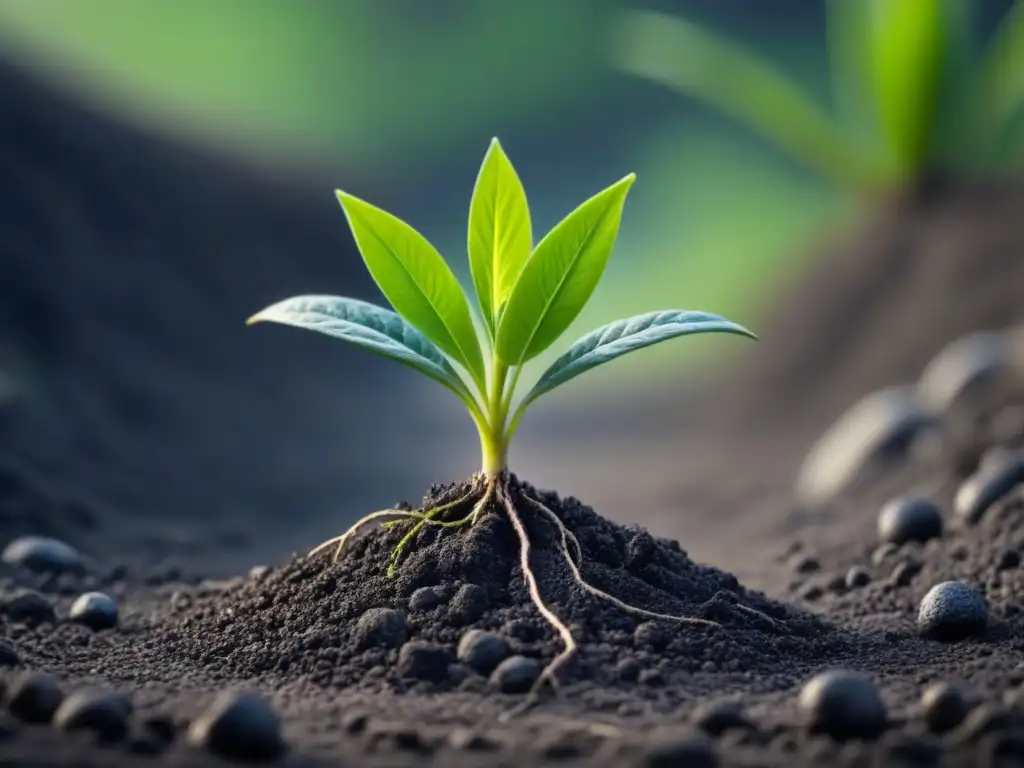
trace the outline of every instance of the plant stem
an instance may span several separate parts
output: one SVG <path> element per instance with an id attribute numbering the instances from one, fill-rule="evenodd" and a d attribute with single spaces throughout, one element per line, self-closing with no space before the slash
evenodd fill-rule
<path id="1" fill-rule="evenodd" d="M 508 376 L 508 367 L 499 360 L 496 355 L 492 359 L 490 382 L 486 405 L 486 417 L 483 425 L 479 424 L 482 450 L 482 471 L 487 478 L 494 478 L 507 468 L 507 437 L 505 433 L 505 416 L 503 408 L 504 391 Z"/>

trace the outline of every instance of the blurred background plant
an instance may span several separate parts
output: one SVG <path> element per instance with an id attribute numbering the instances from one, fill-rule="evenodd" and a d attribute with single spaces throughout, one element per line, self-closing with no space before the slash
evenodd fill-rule
<path id="1" fill-rule="evenodd" d="M 680 0 L 638 3 L 633 0 L 431 0 L 181 0 L 163 3 L 124 0 L 0 0 L 0 41 L 4 57 L 38 71 L 126 120 L 207 144 L 321 186 L 326 197 L 336 186 L 358 191 L 416 226 L 458 264 L 465 265 L 465 215 L 480 153 L 498 135 L 530 188 L 537 232 L 548 230 L 578 199 L 634 170 L 638 180 L 606 278 L 575 330 L 667 305 L 722 313 L 756 330 L 758 313 L 811 252 L 810 239 L 851 214 L 862 191 L 902 185 L 938 159 L 988 171 L 1020 159 L 1020 103 L 1024 88 L 1024 12 L 1004 1 L 834 0 L 826 10 L 820 0 Z M 697 341 L 686 348 L 645 352 L 629 370 L 611 366 L 582 387 L 664 386 L 731 347 Z M 696 98 L 682 101 L 663 84 Z"/>
<path id="2" fill-rule="evenodd" d="M 830 98 L 820 99 L 772 63 L 702 25 L 657 12 L 627 12 L 615 25 L 616 63 L 626 71 L 666 85 L 747 124 L 835 185 L 865 192 L 905 188 L 931 176 L 959 177 L 1019 171 L 1024 154 L 1024 138 L 1019 119 L 1024 101 L 1024 3 L 1017 2 L 998 23 L 993 35 L 979 36 L 981 2 L 971 0 L 827 0 L 825 17 L 831 82 Z"/>

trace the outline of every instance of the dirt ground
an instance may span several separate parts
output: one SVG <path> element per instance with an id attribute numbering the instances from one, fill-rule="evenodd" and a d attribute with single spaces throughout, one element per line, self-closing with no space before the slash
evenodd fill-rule
<path id="1" fill-rule="evenodd" d="M 467 450 L 463 434 L 443 427 L 456 412 L 383 363 L 311 335 L 243 327 L 244 317 L 275 299 L 306 291 L 375 297 L 330 193 L 340 180 L 281 180 L 112 124 L 8 67 L 1 67 L 0 92 L 0 545 L 26 533 L 57 537 L 82 551 L 85 571 L 54 577 L 1 566 L 0 657 L 8 710 L 16 678 L 27 670 L 50 674 L 65 693 L 96 685 L 131 698 L 130 734 L 111 743 L 4 715 L 0 720 L 0 765 L 217 765 L 218 759 L 188 744 L 187 728 L 219 692 L 244 687 L 271 700 L 283 722 L 284 765 L 646 765 L 1016 765 L 1024 761 L 1024 713 L 1015 703 L 1021 683 L 1024 489 L 1010 490 L 973 526 L 956 521 L 953 498 L 984 447 L 1024 447 L 1024 429 L 1005 408 L 999 433 L 978 429 L 970 444 L 889 457 L 868 480 L 819 509 L 797 503 L 793 482 L 810 445 L 857 398 L 879 387 L 912 382 L 940 348 L 966 333 L 1024 321 L 1024 195 L 1012 184 L 944 191 L 885 209 L 824 246 L 819 260 L 756 330 L 762 339 L 696 401 L 638 404 L 579 429 L 526 430 L 515 457 L 514 501 L 534 544 L 531 560 L 543 597 L 570 628 L 581 649 L 561 674 L 562 690 L 511 721 L 501 717 L 523 699 L 457 650 L 471 628 L 493 633 L 535 673 L 562 645 L 529 601 L 509 514 L 496 502 L 470 531 L 425 529 L 391 580 L 382 571 L 403 529 L 376 530 L 350 544 L 349 558 L 296 556 L 369 509 L 423 489 L 433 499 L 460 489 L 433 487 Z M 878 738 L 841 742 L 810 732 L 796 703 L 801 686 L 815 673 L 839 666 L 872 679 L 888 711 L 888 726 Z M 934 583 L 960 578 L 985 596 L 990 622 L 983 636 L 943 643 L 920 636 L 915 623 L 919 601 Z M 922 492 L 939 505 L 945 525 L 941 538 L 880 552 L 877 513 L 888 498 Z M 557 530 L 526 497 L 544 502 L 579 538 L 583 578 L 635 607 L 717 623 L 696 625 L 631 614 L 579 589 L 559 547 Z M 948 734 L 930 733 L 919 708 L 922 690 L 939 680 L 964 684 L 973 712 Z M 98 588 L 118 600 L 119 627 L 96 632 L 66 619 L 75 596 Z M 34 589 L 58 619 L 39 621 L 11 606 Z M 850 568 L 863 568 L 868 584 L 846 587 Z"/>

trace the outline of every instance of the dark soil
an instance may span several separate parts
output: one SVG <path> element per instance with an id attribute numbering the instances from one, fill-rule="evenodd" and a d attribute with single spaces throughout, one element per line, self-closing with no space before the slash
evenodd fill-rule
<path id="1" fill-rule="evenodd" d="M 811 438 L 858 398 L 885 385 L 913 382 L 926 363 L 949 342 L 970 332 L 1001 329 L 1023 316 L 1021 287 L 1024 283 L 1024 187 L 1018 180 L 941 186 L 870 209 L 847 231 L 835 234 L 817 250 L 769 312 L 754 324 L 759 337 L 772 342 L 746 346 L 739 364 L 713 385 L 715 403 L 730 405 L 714 409 L 713 417 L 721 424 L 748 431 L 793 428 L 794 414 L 799 414 L 797 429 L 810 431 Z"/>
<path id="2" fill-rule="evenodd" d="M 815 436 L 856 398 L 875 387 L 914 379 L 931 356 L 960 334 L 1022 320 L 1022 197 L 1017 186 L 952 190 L 878 214 L 794 289 L 774 320 L 757 327 L 762 340 L 715 394 L 715 418 L 666 444 L 653 435 L 634 447 L 618 432 L 608 452 L 559 455 L 559 471 L 587 462 L 588 482 L 561 486 L 600 500 L 599 512 L 674 535 L 682 544 L 607 519 L 580 502 L 514 482 L 514 497 L 534 543 L 530 561 L 545 600 L 571 627 L 581 651 L 561 677 L 561 691 L 512 722 L 500 718 L 524 696 L 498 692 L 487 674 L 458 661 L 458 642 L 469 629 L 489 630 L 506 640 L 507 652 L 547 663 L 560 642 L 527 599 L 513 530 L 497 505 L 471 529 L 421 532 L 392 580 L 386 577 L 387 557 L 402 531 L 375 529 L 351 543 L 343 559 L 286 555 L 307 549 L 415 481 L 427 485 L 448 450 L 417 395 L 364 355 L 302 334 L 244 329 L 243 318 L 268 302 L 294 293 L 327 291 L 374 298 L 329 190 L 340 180 L 278 179 L 102 120 L 7 67 L 0 69 L 0 497 L 0 544 L 24 533 L 58 536 L 87 554 L 86 573 L 51 576 L 0 568 L 0 674 L 4 711 L 26 711 L 16 678 L 27 670 L 51 674 L 64 692 L 100 686 L 131 698 L 128 735 L 103 746 L 85 734 L 0 716 L 0 766 L 224 765 L 186 742 L 188 726 L 222 690 L 251 688 L 282 715 L 287 765 L 764 765 L 1017 765 L 1024 754 L 1024 568 L 1024 489 L 1006 493 L 976 525 L 960 524 L 952 514 L 955 489 L 993 439 L 980 434 L 971 451 L 892 457 L 881 475 L 820 510 L 802 509 L 791 498 L 792 473 Z M 803 681 L 830 667 L 859 671 L 876 684 L 889 711 L 889 728 L 876 740 L 840 744 L 808 730 L 795 703 Z M 985 635 L 953 642 L 926 640 L 916 630 L 917 603 L 934 584 L 957 578 L 983 593 L 991 619 Z M 552 527 L 524 502 L 526 493 L 547 503 L 581 540 L 587 580 L 637 607 L 718 621 L 720 629 L 639 619 L 575 588 Z M 876 513 L 891 497 L 926 492 L 944 512 L 943 538 L 881 552 Z M 922 691 L 933 681 L 963 682 L 972 714 L 948 734 L 930 733 L 920 706 Z M 117 598 L 119 627 L 98 632 L 66 619 L 76 596 L 97 589 Z M 397 427 L 433 437 L 432 449 L 395 438 Z M 868 583 L 847 588 L 847 571 L 862 568 Z M 450 486 L 432 488 L 426 502 L 459 492 Z M 1000 438 L 1010 449 L 1024 449 L 1020 432 Z"/>

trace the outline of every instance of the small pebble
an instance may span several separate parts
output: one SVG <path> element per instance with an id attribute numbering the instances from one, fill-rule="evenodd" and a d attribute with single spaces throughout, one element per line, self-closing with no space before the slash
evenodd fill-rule
<path id="1" fill-rule="evenodd" d="M 84 564 L 80 554 L 71 546 L 56 539 L 37 536 L 25 536 L 12 540 L 5 548 L 0 556 L 0 560 L 9 565 L 39 572 L 60 573 L 70 571 L 80 571 L 84 569 Z"/>
<path id="2" fill-rule="evenodd" d="M 90 592 L 82 595 L 75 600 L 69 611 L 69 619 L 74 622 L 82 624 L 97 631 L 116 627 L 118 622 L 118 611 L 116 603 L 110 596 L 100 592 Z"/>
<path id="3" fill-rule="evenodd" d="M 488 675 L 504 660 L 511 654 L 511 649 L 506 639 L 497 634 L 473 628 L 461 636 L 457 649 L 458 660 L 467 666 L 484 675 Z"/>
<path id="4" fill-rule="evenodd" d="M 972 525 L 978 523 L 990 507 L 1007 494 L 1018 485 L 1024 483 L 1024 456 L 1015 456 L 999 466 L 980 470 L 964 482 L 957 491 L 954 503 L 954 509 L 958 517 Z"/>
<path id="5" fill-rule="evenodd" d="M 922 694 L 921 704 L 925 720 L 930 730 L 935 733 L 945 733 L 960 725 L 968 713 L 970 708 L 960 687 L 946 682 L 939 682 L 928 687 Z"/>
<path id="6" fill-rule="evenodd" d="M 405 643 L 400 649 L 398 659 L 398 671 L 403 677 L 434 682 L 442 682 L 447 678 L 449 665 L 451 661 L 449 653 L 444 647 L 423 641 L 414 640 Z"/>
<path id="7" fill-rule="evenodd" d="M 442 596 L 435 587 L 428 586 L 416 589 L 409 598 L 409 610 L 423 612 L 432 610 L 442 604 L 443 600 Z"/>
<path id="8" fill-rule="evenodd" d="M 854 566 L 850 568 L 845 577 L 845 583 L 848 589 L 853 589 L 860 588 L 867 585 L 871 582 L 871 575 L 865 568 L 858 566 Z"/>
<path id="9" fill-rule="evenodd" d="M 262 698 L 253 694 L 233 692 L 226 692 L 219 695 L 209 708 L 192 722 L 187 732 L 187 741 L 191 746 L 204 748 L 213 754 L 226 758 L 256 762 L 276 760 L 284 750 L 280 720 L 271 706 Z"/>
<path id="10" fill-rule="evenodd" d="M 815 557 L 807 555 L 798 557 L 793 561 L 793 570 L 797 573 L 804 574 L 815 573 L 821 569 L 820 561 Z"/>
<path id="11" fill-rule="evenodd" d="M 834 670 L 819 674 L 807 682 L 801 690 L 798 700 L 798 707 L 803 713 L 810 730 L 815 733 L 824 733 L 836 740 L 862 739 L 869 740 L 877 737 L 886 729 L 888 719 L 886 710 L 874 684 L 866 678 L 858 674 L 843 670 Z"/>
<path id="12" fill-rule="evenodd" d="M 26 589 L 17 589 L 10 595 L 3 599 L 2 610 L 12 621 L 30 624 L 56 623 L 56 616 L 52 605 L 49 600 L 37 591 Z"/>
<path id="13" fill-rule="evenodd" d="M 67 731 L 88 730 L 95 732 L 101 740 L 110 742 L 123 740 L 128 731 L 128 719 L 132 711 L 131 703 L 122 695 L 102 690 L 82 690 L 74 692 L 64 699 L 53 715 L 53 723 L 56 728 Z"/>
<path id="14" fill-rule="evenodd" d="M 718 737 L 730 730 L 750 730 L 755 727 L 745 715 L 741 704 L 736 701 L 724 701 L 722 702 L 710 702 L 697 707 L 691 717 L 692 722 L 703 731 L 713 737 Z"/>
<path id="15" fill-rule="evenodd" d="M 7 690 L 7 704 L 9 712 L 15 717 L 25 722 L 34 723 L 49 723 L 64 697 L 63 693 L 53 678 L 43 673 L 35 672 L 28 672 L 15 679 Z"/>
<path id="16" fill-rule="evenodd" d="M 486 591 L 480 586 L 473 584 L 464 584 L 456 592 L 449 605 L 449 617 L 463 624 L 471 624 L 481 619 L 488 607 L 488 600 Z"/>
<path id="17" fill-rule="evenodd" d="M 374 608 L 367 611 L 358 619 L 355 629 L 355 639 L 358 647 L 362 649 L 374 647 L 383 648 L 396 648 L 402 645 L 407 637 L 407 623 L 403 616 L 390 608 Z"/>
<path id="18" fill-rule="evenodd" d="M 526 693 L 538 678 L 541 672 L 540 664 L 532 659 L 517 655 L 507 658 L 495 668 L 490 678 L 492 682 L 502 693 Z"/>
<path id="19" fill-rule="evenodd" d="M 954 641 L 984 634 L 987 628 L 988 612 L 984 600 L 978 592 L 961 581 L 947 581 L 932 587 L 921 601 L 918 616 L 919 631 L 926 637 L 937 640 Z"/>
<path id="20" fill-rule="evenodd" d="M 881 540 L 899 546 L 911 541 L 922 542 L 941 537 L 943 532 L 943 522 L 941 512 L 935 504 L 927 499 L 912 497 L 892 500 L 883 507 L 878 517 L 878 533 Z"/>

